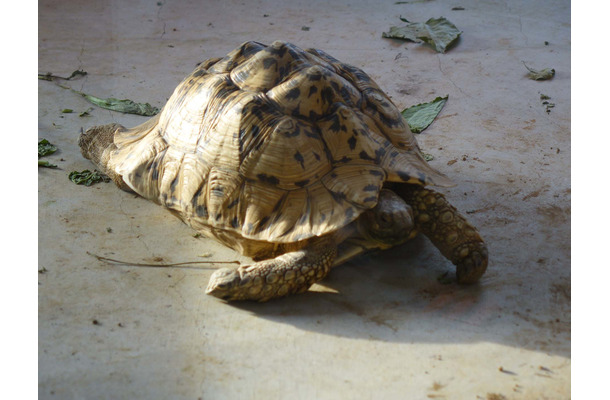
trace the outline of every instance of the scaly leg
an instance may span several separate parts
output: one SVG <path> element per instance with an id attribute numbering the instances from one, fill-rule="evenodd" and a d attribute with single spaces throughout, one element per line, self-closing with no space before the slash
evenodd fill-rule
<path id="1" fill-rule="evenodd" d="M 228 301 L 241 300 L 255 300 L 261 302 L 291 294 L 304 292 L 313 284 L 321 280 L 329 273 L 337 252 L 337 247 L 333 238 L 323 238 L 317 240 L 313 240 L 303 249 L 283 254 L 275 258 L 261 261 L 248 265 L 243 265 L 236 269 L 222 268 L 213 273 L 205 293 Z"/>
<path id="2" fill-rule="evenodd" d="M 462 283 L 473 283 L 479 280 L 486 270 L 488 262 L 488 252 L 485 243 L 475 228 L 447 201 L 443 195 L 432 190 L 415 185 L 402 185 L 394 189 L 413 209 L 417 229 L 428 237 L 444 256 L 457 266 L 457 282 Z"/>

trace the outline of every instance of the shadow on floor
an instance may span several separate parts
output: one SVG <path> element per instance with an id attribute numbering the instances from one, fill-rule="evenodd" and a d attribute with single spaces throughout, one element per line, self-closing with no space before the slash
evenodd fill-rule
<path id="1" fill-rule="evenodd" d="M 466 286 L 443 282 L 439 278 L 453 267 L 420 237 L 398 248 L 363 257 L 335 269 L 321 285 L 316 285 L 307 293 L 265 303 L 231 303 L 226 306 L 237 308 L 278 323 L 289 324 L 303 330 L 349 338 L 409 343 L 458 343 L 491 342 L 564 356 L 570 355 L 570 329 L 569 312 L 564 322 L 561 315 L 549 316 L 533 295 L 531 299 L 523 295 L 523 284 L 517 279 L 504 280 L 502 273 L 508 267 L 492 263 L 487 274 L 478 284 Z M 440 269 L 430 265 L 442 265 Z"/>

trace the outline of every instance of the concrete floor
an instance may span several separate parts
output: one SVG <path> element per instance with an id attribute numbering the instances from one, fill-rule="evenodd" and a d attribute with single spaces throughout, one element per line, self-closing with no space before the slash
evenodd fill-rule
<path id="1" fill-rule="evenodd" d="M 161 107 L 179 82 L 203 59 L 223 55 L 248 39 L 269 43 L 280 38 L 304 47 L 317 47 L 368 72 L 401 108 L 449 94 L 449 100 L 438 119 L 417 138 L 424 151 L 435 157 L 431 164 L 454 179 L 458 186 L 444 192 L 477 225 L 489 244 L 491 262 L 487 273 L 477 286 L 442 285 L 436 278 L 453 268 L 424 237 L 387 252 L 365 256 L 339 268 L 308 293 L 265 304 L 227 304 L 203 293 L 212 269 L 171 269 L 108 265 L 86 253 L 138 262 L 203 260 L 206 252 L 215 260 L 244 260 L 238 255 L 210 241 L 194 237 L 194 232 L 160 207 L 103 183 L 90 187 L 72 185 L 67 176 L 70 171 L 93 168 L 79 153 L 77 140 L 80 128 L 112 122 L 134 127 L 146 118 L 94 108 L 86 118 L 78 115 L 91 106 L 84 99 L 47 81 L 39 81 L 39 138 L 47 138 L 61 150 L 47 158 L 61 169 L 38 169 L 39 252 L 39 399 L 569 399 L 571 386 L 570 160 L 571 82 L 570 1 L 501 0 L 414 1 L 396 5 L 394 1 L 274 1 L 85 1 L 43 0 L 39 2 L 39 72 L 66 76 L 78 68 L 89 72 L 86 77 L 68 82 L 73 88 L 101 97 L 128 98 Z M 464 31 L 459 44 L 444 55 L 419 44 L 382 39 L 381 33 L 400 23 L 399 15 L 416 22 L 443 15 Z M 556 76 L 547 82 L 528 80 L 522 61 L 534 68 L 555 68 Z M 539 96 L 546 94 L 555 105 L 548 113 Z"/>

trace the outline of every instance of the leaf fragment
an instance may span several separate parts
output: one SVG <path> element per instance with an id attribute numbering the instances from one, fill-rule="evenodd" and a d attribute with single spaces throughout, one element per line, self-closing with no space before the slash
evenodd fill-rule
<path id="1" fill-rule="evenodd" d="M 522 61 L 524 65 L 527 69 L 529 71 L 528 73 L 528 77 L 533 80 L 548 80 L 554 77 L 555 73 L 555 70 L 551 68 L 547 68 L 540 70 L 536 70 L 529 67 Z"/>
<path id="2" fill-rule="evenodd" d="M 57 147 L 49 142 L 47 139 L 43 139 L 38 142 L 38 156 L 39 158 L 45 156 L 55 153 L 57 151 Z"/>
<path id="3" fill-rule="evenodd" d="M 37 78 L 41 79 L 51 81 L 63 88 L 70 90 L 75 93 L 80 95 L 93 104 L 109 110 L 145 116 L 153 116 L 159 113 L 160 109 L 151 105 L 148 103 L 137 103 L 129 99 L 122 99 L 110 98 L 104 99 L 75 90 L 68 86 L 60 84 L 56 80 L 58 79 L 69 80 L 75 76 L 80 75 L 87 75 L 85 71 L 78 70 L 73 72 L 71 76 L 67 78 L 56 76 L 50 73 L 46 74 L 39 74 Z M 88 111 L 79 115 L 84 116 L 88 115 Z"/>
<path id="4" fill-rule="evenodd" d="M 81 185 L 90 186 L 95 183 L 102 182 L 110 182 L 111 180 L 109 177 L 96 170 L 92 172 L 88 170 L 85 170 L 80 172 L 76 171 L 71 171 L 68 177 L 71 181 L 76 184 Z"/>
<path id="5" fill-rule="evenodd" d="M 413 133 L 420 133 L 428 127 L 434 120 L 440 112 L 448 99 L 448 95 L 444 97 L 438 97 L 430 102 L 418 104 L 408 108 L 404 109 L 401 113 L 409 125 L 410 128 Z"/>
<path id="6" fill-rule="evenodd" d="M 387 38 L 391 38 L 407 40 L 415 42 L 423 42 L 429 45 L 438 52 L 443 53 L 456 42 L 462 32 L 452 23 L 443 17 L 437 18 L 430 18 L 424 23 L 420 23 L 408 22 L 405 18 L 399 18 L 408 25 L 401 27 L 391 26 L 389 32 L 383 32 L 382 37 Z"/>
<path id="7" fill-rule="evenodd" d="M 57 165 L 53 164 L 46 160 L 38 160 L 38 167 L 51 168 L 58 168 Z"/>
<path id="8" fill-rule="evenodd" d="M 89 108 L 83 112 L 79 114 L 79 117 L 85 117 L 90 116 L 90 111 L 91 111 L 95 108 L 91 107 Z"/>

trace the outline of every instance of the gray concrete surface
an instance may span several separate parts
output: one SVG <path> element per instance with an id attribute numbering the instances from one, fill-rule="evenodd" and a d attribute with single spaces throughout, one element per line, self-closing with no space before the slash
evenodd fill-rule
<path id="1" fill-rule="evenodd" d="M 302 47 L 317 47 L 368 72 L 401 108 L 449 94 L 449 100 L 438 119 L 418 139 L 423 149 L 435 157 L 431 163 L 459 184 L 444 193 L 478 227 L 490 246 L 490 268 L 478 286 L 442 285 L 436 277 L 453 268 L 424 237 L 387 252 L 365 256 L 338 268 L 306 294 L 264 304 L 228 304 L 203 294 L 213 268 L 171 269 L 108 265 L 86 253 L 136 262 L 178 262 L 204 259 L 243 260 L 240 256 L 210 241 L 192 236 L 194 232 L 165 210 L 105 183 L 89 187 L 73 185 L 67 178 L 69 171 L 93 168 L 80 154 L 76 141 L 81 127 L 115 122 L 134 127 L 146 118 L 94 108 L 86 118 L 78 115 L 91 107 L 84 99 L 47 81 L 39 81 L 39 139 L 47 138 L 61 150 L 47 158 L 61 168 L 38 170 L 39 253 L 38 382 L 41 399 L 569 399 L 571 386 L 570 180 L 571 34 L 570 1 L 412 1 L 402 5 L 391 1 L 241 1 L 85 1 L 43 0 L 39 2 L 39 72 L 66 76 L 76 69 L 85 69 L 87 76 L 67 83 L 74 88 L 101 97 L 129 98 L 162 106 L 180 80 L 204 59 L 225 54 L 246 40 L 288 40 Z M 444 55 L 420 44 L 381 39 L 381 33 L 400 23 L 399 15 L 416 22 L 443 15 L 464 31 L 459 44 Z M 555 68 L 556 76 L 548 82 L 528 80 L 522 61 L 534 68 Z M 540 94 L 548 95 L 555 106 L 548 113 Z"/>

